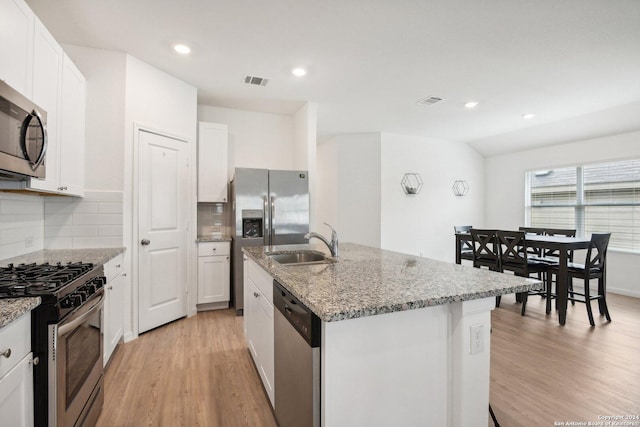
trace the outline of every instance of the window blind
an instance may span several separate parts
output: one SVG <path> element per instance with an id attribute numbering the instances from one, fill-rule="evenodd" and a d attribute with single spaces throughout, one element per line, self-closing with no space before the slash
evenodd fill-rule
<path id="1" fill-rule="evenodd" d="M 610 247 L 640 252 L 640 159 L 627 160 L 548 170 L 529 172 L 526 180 L 530 197 L 526 207 L 528 211 L 529 225 L 533 227 L 564 228 L 576 229 L 578 235 L 590 235 L 591 233 L 608 232 L 612 233 Z"/>

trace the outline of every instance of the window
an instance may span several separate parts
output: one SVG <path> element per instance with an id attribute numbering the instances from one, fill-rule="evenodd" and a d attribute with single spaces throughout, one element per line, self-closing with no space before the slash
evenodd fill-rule
<path id="1" fill-rule="evenodd" d="M 526 177 L 527 187 L 527 218 L 525 222 L 531 227 L 563 228 L 576 229 L 578 235 L 589 235 L 596 232 L 612 232 L 610 247 L 625 250 L 640 251 L 640 159 L 629 160 L 589 165 L 528 172 Z"/>

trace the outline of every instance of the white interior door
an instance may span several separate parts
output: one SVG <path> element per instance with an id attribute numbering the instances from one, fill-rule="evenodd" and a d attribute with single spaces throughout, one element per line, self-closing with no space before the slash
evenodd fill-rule
<path id="1" fill-rule="evenodd" d="M 138 209 L 139 315 L 139 334 L 186 315 L 187 256 L 188 186 L 188 144 L 184 141 L 148 132 L 139 129 L 139 154 Z"/>

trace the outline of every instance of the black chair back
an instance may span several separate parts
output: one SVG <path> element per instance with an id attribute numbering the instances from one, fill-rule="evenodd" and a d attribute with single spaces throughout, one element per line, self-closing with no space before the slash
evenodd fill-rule
<path id="1" fill-rule="evenodd" d="M 468 226 L 464 225 L 466 226 L 454 226 L 454 231 L 456 234 L 465 233 L 469 233 L 472 228 L 472 226 Z"/>
<path id="2" fill-rule="evenodd" d="M 500 262 L 503 270 L 508 270 L 518 272 L 525 274 L 527 271 L 528 262 L 527 257 L 527 251 L 523 249 L 526 247 L 526 239 L 524 231 L 506 231 L 498 230 L 496 233 L 499 249 Z"/>
<path id="3" fill-rule="evenodd" d="M 552 236 L 576 237 L 576 229 L 563 229 L 545 228 L 545 235 Z M 557 250 L 548 249 L 544 251 L 544 257 L 553 257 L 558 258 L 559 254 Z M 573 262 L 573 251 L 569 251 L 568 257 L 569 261 Z"/>
<path id="4" fill-rule="evenodd" d="M 606 259 L 608 244 L 610 239 L 611 233 L 605 233 L 601 234 L 592 234 L 590 245 L 587 252 L 585 263 L 585 270 L 588 272 L 596 270 L 603 271 L 606 265 Z"/>
<path id="5" fill-rule="evenodd" d="M 498 245 L 497 243 L 496 230 L 476 229 L 472 228 L 470 231 L 472 237 L 473 253 L 473 265 L 477 268 L 484 266 L 494 271 L 501 271 Z"/>
<path id="6" fill-rule="evenodd" d="M 460 239 L 460 246 L 459 248 L 460 252 L 459 257 L 462 259 L 472 260 L 473 247 L 471 239 L 461 238 Z M 455 234 L 464 234 L 469 233 L 473 226 L 454 226 L 454 230 Z"/>
<path id="7" fill-rule="evenodd" d="M 519 226 L 519 231 L 522 231 L 529 234 L 542 235 L 546 234 L 545 233 L 545 229 L 543 228 L 531 227 L 527 227 L 521 226 L 520 228 Z"/>

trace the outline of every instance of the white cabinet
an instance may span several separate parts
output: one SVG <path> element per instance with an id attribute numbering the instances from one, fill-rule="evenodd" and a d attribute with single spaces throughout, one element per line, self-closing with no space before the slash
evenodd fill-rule
<path id="1" fill-rule="evenodd" d="M 34 24 L 35 15 L 23 0 L 0 0 L 0 78 L 27 97 L 30 98 L 32 94 L 33 48 Z"/>
<path id="2" fill-rule="evenodd" d="M 228 144 L 228 125 L 203 122 L 199 122 L 198 139 L 198 202 L 227 202 L 227 186 L 228 166 L 227 162 Z"/>
<path id="3" fill-rule="evenodd" d="M 105 275 L 107 279 L 105 287 L 105 300 L 103 314 L 104 338 L 104 358 L 103 362 L 105 367 L 113 352 L 123 336 L 124 328 L 124 279 L 125 275 L 123 272 L 123 255 L 121 254 L 104 264 Z"/>
<path id="4" fill-rule="evenodd" d="M 86 81 L 84 77 L 41 22 L 22 0 L 0 0 L 0 64 L 0 77 L 47 112 L 47 130 L 48 140 L 45 160 L 46 172 L 46 179 L 30 178 L 24 181 L 0 181 L 0 189 L 25 190 L 83 197 L 84 183 L 85 115 L 86 95 Z"/>
<path id="5" fill-rule="evenodd" d="M 33 357 L 30 349 L 31 339 L 30 314 L 28 313 L 0 330 L 0 418 L 2 425 L 21 427 L 33 426 Z"/>
<path id="6" fill-rule="evenodd" d="M 59 185 L 59 173 L 60 169 L 59 160 L 59 130 L 60 116 L 59 118 L 64 53 L 61 47 L 37 17 L 35 20 L 34 39 L 33 84 L 33 91 L 32 100 L 47 112 L 47 149 L 45 161 L 46 171 L 46 178 L 42 179 L 31 178 L 28 185 L 30 189 L 51 192 L 56 192 Z"/>
<path id="7" fill-rule="evenodd" d="M 248 347 L 272 406 L 274 406 L 274 330 L 273 319 L 274 315 L 273 298 L 273 279 L 253 261 L 245 257 L 244 264 L 244 331 Z"/>
<path id="8" fill-rule="evenodd" d="M 86 80 L 82 74 L 69 57 L 65 53 L 63 63 L 62 78 L 60 130 L 59 138 L 60 144 L 60 150 L 59 162 L 60 166 L 58 191 L 66 195 L 83 196 L 84 188 L 85 119 L 86 103 Z"/>
<path id="9" fill-rule="evenodd" d="M 198 245 L 198 297 L 197 301 L 198 305 L 205 304 L 219 303 L 218 304 L 206 306 L 200 306 L 199 309 L 220 308 L 228 308 L 230 296 L 230 247 L 229 242 L 200 242 Z"/>

